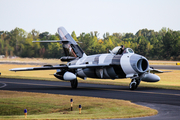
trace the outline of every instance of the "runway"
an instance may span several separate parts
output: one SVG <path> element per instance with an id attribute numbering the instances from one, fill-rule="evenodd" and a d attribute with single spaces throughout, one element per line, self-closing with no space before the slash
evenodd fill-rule
<path id="1" fill-rule="evenodd" d="M 159 120 L 164 119 L 162 120 L 177 119 L 180 117 L 179 110 L 180 112 L 180 91 L 176 90 L 170 90 L 151 88 L 138 87 L 138 89 L 134 91 L 130 91 L 128 87 L 129 86 L 123 86 L 105 85 L 91 84 L 79 83 L 78 88 L 79 89 L 71 89 L 70 84 L 70 82 L 52 81 L 29 80 L 14 79 L 0 78 L 0 90 L 22 91 L 31 92 L 45 93 L 58 94 L 71 95 L 82 96 L 99 97 L 104 98 L 119 99 L 128 100 L 134 103 L 135 103 L 147 106 L 158 110 L 159 114 L 155 116 L 142 118 L 133 118 L 133 120 L 139 120 L 137 119 L 144 120 L 151 119 L 155 120 L 155 119 Z"/>
<path id="2" fill-rule="evenodd" d="M 180 65 L 149 65 L 152 67 L 156 69 L 161 69 L 174 70 L 180 70 Z"/>

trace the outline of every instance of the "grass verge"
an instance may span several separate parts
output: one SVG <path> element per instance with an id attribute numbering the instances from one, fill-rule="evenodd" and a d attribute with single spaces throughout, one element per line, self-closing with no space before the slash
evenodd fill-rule
<path id="1" fill-rule="evenodd" d="M 26 92 L 6 91 L 0 90 L 0 119 L 25 119 L 24 114 L 22 110 L 27 109 L 28 116 L 26 117 L 29 119 L 102 119 L 109 118 L 107 119 L 114 118 L 124 118 L 141 117 L 154 115 L 158 113 L 157 110 L 156 110 L 146 107 L 134 104 L 129 101 L 120 100 L 112 99 L 97 98 L 91 97 L 71 96 L 67 95 L 57 95 L 53 94 L 35 93 Z M 73 107 L 73 111 L 70 111 L 70 99 L 73 98 L 74 102 Z M 82 112 L 80 115 L 78 107 L 80 103 L 82 106 Z"/>

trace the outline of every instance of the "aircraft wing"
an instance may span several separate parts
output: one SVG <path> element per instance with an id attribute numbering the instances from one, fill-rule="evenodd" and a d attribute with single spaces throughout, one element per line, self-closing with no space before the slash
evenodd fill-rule
<path id="1" fill-rule="evenodd" d="M 58 69 L 65 69 L 69 67 L 65 66 L 62 66 L 58 65 L 54 66 L 50 65 L 45 65 L 41 67 L 36 67 L 22 68 L 14 68 L 9 70 L 12 71 L 27 71 L 40 70 L 45 70 Z"/>
<path id="2" fill-rule="evenodd" d="M 164 72 L 157 69 L 155 69 L 151 67 L 149 69 L 151 73 L 162 73 Z"/>
<path id="3" fill-rule="evenodd" d="M 62 65 L 64 66 L 58 65 L 53 66 L 51 65 L 45 65 L 41 67 L 36 67 L 22 68 L 15 68 L 9 70 L 11 71 L 26 71 L 41 70 L 45 70 L 60 69 L 72 69 L 87 68 L 91 68 L 95 67 L 93 68 L 101 67 L 105 67 L 110 65 L 108 64 L 84 64 L 80 65 L 68 65 L 70 66 Z"/>

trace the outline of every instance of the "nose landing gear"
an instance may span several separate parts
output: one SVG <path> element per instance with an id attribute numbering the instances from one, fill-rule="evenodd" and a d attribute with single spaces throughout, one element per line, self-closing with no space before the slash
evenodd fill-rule
<path id="1" fill-rule="evenodd" d="M 129 89 L 131 90 L 135 90 L 138 86 L 140 82 L 140 80 L 138 79 L 132 79 L 131 83 L 129 85 Z"/>

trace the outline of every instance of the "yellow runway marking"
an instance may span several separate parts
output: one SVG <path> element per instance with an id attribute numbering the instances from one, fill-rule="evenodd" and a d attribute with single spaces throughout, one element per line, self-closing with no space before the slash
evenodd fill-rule
<path id="1" fill-rule="evenodd" d="M 180 94 L 176 94 L 166 93 L 162 93 L 150 92 L 138 91 L 124 90 L 117 90 L 109 89 L 105 89 L 101 88 L 103 89 L 99 88 L 87 88 L 88 89 L 102 90 L 113 91 L 120 91 L 124 92 L 137 93 L 153 94 L 162 95 L 167 95 L 180 96 Z M 2 81 L 0 81 L 4 83 L 20 84 L 33 85 L 48 86 L 63 87 L 70 88 L 67 86 L 58 85 L 54 85 L 40 84 L 26 83 L 11 82 Z M 80 88 L 85 88 L 87 87 L 77 87 Z"/>

